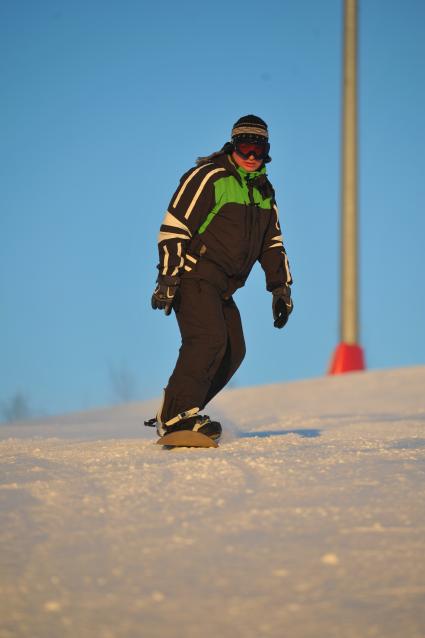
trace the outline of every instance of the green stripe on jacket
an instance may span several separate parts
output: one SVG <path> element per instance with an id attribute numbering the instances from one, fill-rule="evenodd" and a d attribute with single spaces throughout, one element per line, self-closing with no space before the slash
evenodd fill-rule
<path id="1" fill-rule="evenodd" d="M 243 176 L 248 174 L 243 170 L 242 177 L 242 186 L 234 176 L 228 176 L 220 178 L 214 183 L 215 193 L 215 204 L 205 220 L 199 228 L 198 233 L 201 234 L 204 232 L 215 216 L 225 204 L 232 203 L 246 205 L 250 205 L 248 186 Z M 272 202 L 271 198 L 263 199 L 258 189 L 254 186 L 253 193 L 254 203 L 261 208 L 268 210 L 272 207 Z M 253 178 L 265 171 L 263 170 L 250 174 Z"/>

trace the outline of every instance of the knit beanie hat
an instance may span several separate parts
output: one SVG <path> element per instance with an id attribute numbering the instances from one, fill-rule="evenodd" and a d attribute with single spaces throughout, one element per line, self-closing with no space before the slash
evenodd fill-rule
<path id="1" fill-rule="evenodd" d="M 267 124 L 260 118 L 252 114 L 241 117 L 233 126 L 231 134 L 232 140 L 243 138 L 248 139 L 266 142 L 268 142 L 268 131 Z"/>

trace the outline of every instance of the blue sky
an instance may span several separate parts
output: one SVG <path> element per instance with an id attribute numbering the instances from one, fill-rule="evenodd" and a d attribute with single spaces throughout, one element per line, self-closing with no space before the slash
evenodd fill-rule
<path id="1" fill-rule="evenodd" d="M 286 246 L 294 277 L 294 313 L 284 331 L 273 329 L 270 296 L 265 290 L 262 268 L 255 268 L 246 286 L 235 298 L 242 313 L 248 354 L 233 384 L 245 386 L 324 375 L 339 337 L 339 238 L 342 0 L 255 3 L 143 2 L 2 2 L 0 12 L 2 98 L 0 104 L 0 238 L 0 405 L 19 392 L 26 396 L 33 414 L 52 414 L 113 403 L 122 398 L 116 378 L 123 378 L 132 399 L 159 397 L 177 357 L 179 337 L 175 319 L 149 309 L 157 262 L 156 234 L 180 175 L 191 167 L 196 157 L 217 150 L 228 138 L 233 121 L 250 112 L 259 115 L 269 123 L 272 159 L 267 171 L 276 189 Z M 424 122 L 425 4 L 418 0 L 360 2 L 359 110 L 361 305 L 361 340 L 369 369 L 425 363 L 424 239 L 425 235 Z"/>

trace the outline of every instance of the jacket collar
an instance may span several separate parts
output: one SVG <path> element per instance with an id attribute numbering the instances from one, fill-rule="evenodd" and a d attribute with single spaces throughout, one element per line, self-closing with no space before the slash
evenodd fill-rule
<path id="1" fill-rule="evenodd" d="M 264 165 L 257 171 L 250 172 L 246 171 L 241 167 L 236 165 L 229 154 L 224 153 L 215 157 L 212 161 L 219 166 L 224 168 L 238 180 L 240 184 L 241 184 L 248 179 L 250 180 L 260 175 L 266 175 L 266 168 Z"/>

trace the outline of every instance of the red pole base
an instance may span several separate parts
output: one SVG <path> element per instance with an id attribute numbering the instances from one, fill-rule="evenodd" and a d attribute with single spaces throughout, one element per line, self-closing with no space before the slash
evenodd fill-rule
<path id="1" fill-rule="evenodd" d="M 337 347 L 334 353 L 328 373 L 332 375 L 341 374 L 348 372 L 360 371 L 365 370 L 365 366 L 363 350 L 359 345 L 355 344 L 340 343 Z"/>

